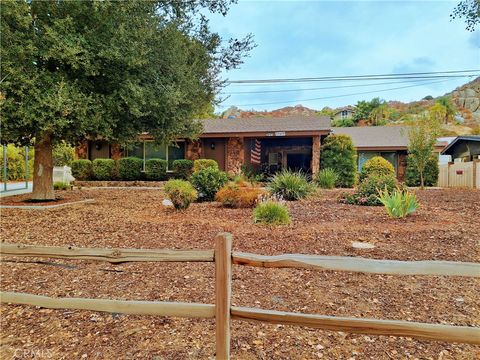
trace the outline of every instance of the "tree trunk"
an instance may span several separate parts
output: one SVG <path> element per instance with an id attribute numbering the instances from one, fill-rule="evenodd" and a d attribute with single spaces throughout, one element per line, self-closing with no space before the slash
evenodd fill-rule
<path id="1" fill-rule="evenodd" d="M 33 185 L 32 200 L 54 200 L 55 196 L 53 186 L 53 157 L 52 152 L 53 148 L 51 139 L 51 135 L 47 133 L 42 135 L 39 139 L 38 136 L 35 141 L 34 152 L 35 157 L 34 160 Z"/>
<path id="2" fill-rule="evenodd" d="M 421 182 L 420 187 L 423 191 L 424 188 L 424 176 L 423 171 L 420 171 L 420 178 Z"/>

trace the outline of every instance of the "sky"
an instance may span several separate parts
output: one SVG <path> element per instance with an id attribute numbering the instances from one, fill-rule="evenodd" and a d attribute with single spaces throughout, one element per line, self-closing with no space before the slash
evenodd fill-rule
<path id="1" fill-rule="evenodd" d="M 251 32 L 257 45 L 239 68 L 222 74 L 224 79 L 233 80 L 333 76 L 480 69 L 480 31 L 467 32 L 463 18 L 451 21 L 449 16 L 458 1 L 294 1 L 240 1 L 232 6 L 227 16 L 209 15 L 211 28 L 225 38 L 239 38 Z M 439 82 L 436 78 L 428 84 L 406 83 L 331 89 L 331 87 L 350 85 L 355 83 L 316 83 L 269 85 L 230 85 L 223 89 L 221 97 L 226 99 L 216 108 L 218 112 L 234 105 L 243 109 L 268 110 L 300 104 L 311 108 L 338 107 L 377 97 L 387 100 L 411 101 L 420 99 L 428 95 L 439 96 L 472 79 L 457 79 Z M 254 91 L 304 89 L 330 86 L 330 89 L 308 90 L 274 93 L 250 93 Z M 397 90 L 378 91 L 396 87 L 405 87 Z M 233 92 L 248 92 L 241 94 L 230 94 Z M 356 93 L 376 91 L 368 94 Z"/>

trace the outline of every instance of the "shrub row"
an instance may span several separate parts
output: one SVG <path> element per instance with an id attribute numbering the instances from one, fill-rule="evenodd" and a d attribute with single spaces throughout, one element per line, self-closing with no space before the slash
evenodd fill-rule
<path id="1" fill-rule="evenodd" d="M 145 179 L 150 180 L 162 181 L 167 179 L 167 161 L 163 159 L 149 159 L 145 161 L 145 171 L 143 168 L 143 160 L 135 157 L 125 157 L 116 161 L 112 159 L 96 159 L 92 161 L 85 159 L 75 160 L 71 162 L 72 174 L 77 180 L 123 180 L 128 181 L 141 180 Z M 190 160 L 174 160 L 173 165 L 174 176 L 181 179 L 188 179 L 191 174 L 194 162 Z"/>

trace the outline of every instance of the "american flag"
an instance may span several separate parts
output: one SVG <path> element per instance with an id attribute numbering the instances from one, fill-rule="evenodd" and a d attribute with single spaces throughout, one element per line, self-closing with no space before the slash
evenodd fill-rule
<path id="1" fill-rule="evenodd" d="M 259 140 L 255 139 L 251 149 L 251 163 L 254 164 L 260 164 L 261 162 L 261 143 Z"/>

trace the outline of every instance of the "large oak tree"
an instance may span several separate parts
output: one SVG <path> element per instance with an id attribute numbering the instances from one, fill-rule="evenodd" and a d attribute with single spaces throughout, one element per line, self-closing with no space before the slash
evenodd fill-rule
<path id="1" fill-rule="evenodd" d="M 250 34 L 242 39 L 230 39 L 226 42 L 210 30 L 207 19 L 200 14 L 209 11 L 225 15 L 232 0 L 92 1 L 61 1 L 30 0 L 1 2 L 1 66 L 0 83 L 1 121 L 1 141 L 22 145 L 34 143 L 35 155 L 32 198 L 37 199 L 53 199 L 52 170 L 52 146 L 63 139 L 73 144 L 87 137 L 99 137 L 112 141 L 124 142 L 142 132 L 149 132 L 159 141 L 168 141 L 179 135 L 189 136 L 198 130 L 192 118 L 214 101 L 215 96 L 222 84 L 220 74 L 222 70 L 236 68 L 253 45 Z"/>

